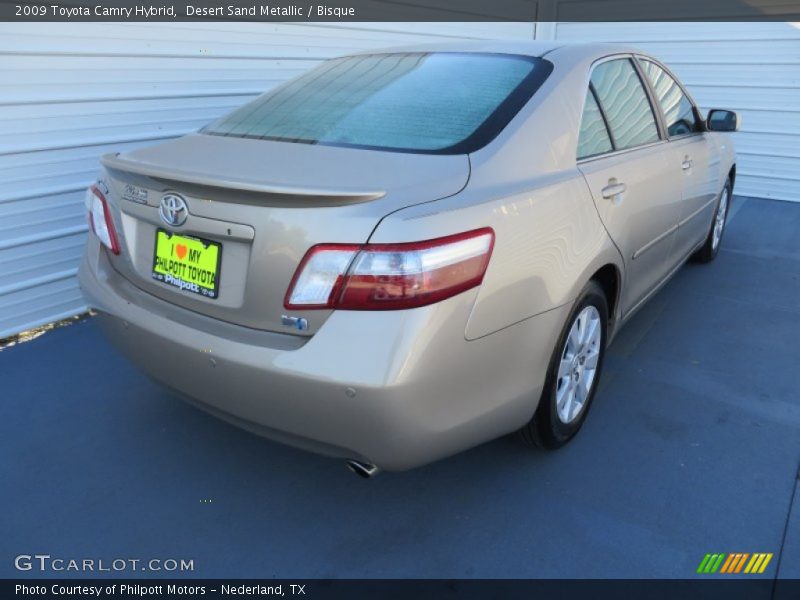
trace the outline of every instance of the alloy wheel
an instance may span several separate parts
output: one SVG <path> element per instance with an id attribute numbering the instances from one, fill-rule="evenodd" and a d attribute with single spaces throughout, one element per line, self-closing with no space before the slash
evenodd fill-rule
<path id="1" fill-rule="evenodd" d="M 594 305 L 588 305 L 578 314 L 571 327 L 561 354 L 556 385 L 556 407 L 559 420 L 566 425 L 575 421 L 583 411 L 594 385 L 601 351 L 602 330 L 600 313 Z"/>

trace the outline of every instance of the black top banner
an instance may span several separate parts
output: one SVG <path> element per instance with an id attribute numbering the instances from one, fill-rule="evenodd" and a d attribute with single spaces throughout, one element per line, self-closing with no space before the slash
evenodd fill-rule
<path id="1" fill-rule="evenodd" d="M 0 21 L 172 21 L 217 20 L 276 22 L 289 21 L 335 22 L 358 21 L 411 22 L 417 21 L 442 22 L 468 21 L 477 22 L 501 21 L 516 22 L 579 21 L 699 21 L 720 20 L 743 21 L 800 21 L 800 0 L 431 0 L 327 0 L 323 5 L 307 0 L 181 0 L 168 1 L 104 0 L 45 0 L 38 2 L 0 0 Z"/>

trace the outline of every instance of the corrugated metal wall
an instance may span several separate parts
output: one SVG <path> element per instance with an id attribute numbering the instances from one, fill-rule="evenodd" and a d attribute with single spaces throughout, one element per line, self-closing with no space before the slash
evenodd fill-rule
<path id="1" fill-rule="evenodd" d="M 780 23 L 709 23 L 560 23 L 539 29 L 540 38 L 546 31 L 550 38 L 575 41 L 614 41 L 634 45 L 657 56 L 678 75 L 704 110 L 711 107 L 730 108 L 739 112 L 742 118 L 742 128 L 735 138 L 738 156 L 736 192 L 743 195 L 800 202 L 800 24 Z"/>
<path id="2" fill-rule="evenodd" d="M 84 191 L 96 173 L 100 154 L 125 150 L 189 132 L 283 80 L 311 67 L 316 61 L 357 49 L 405 43 L 426 39 L 491 38 L 533 39 L 533 24 L 473 23 L 279 24 L 198 22 L 137 24 L 33 23 L 0 23 L 0 311 L 0 338 L 30 327 L 80 312 L 85 308 L 74 277 L 87 226 L 82 205 Z M 736 137 L 741 156 L 737 189 L 741 194 L 800 201 L 800 30 L 786 23 L 674 23 L 670 24 L 561 23 L 539 25 L 537 36 L 569 40 L 625 41 L 654 52 L 678 72 L 704 107 L 719 106 L 738 109 L 744 117 L 743 131 Z"/>
<path id="3" fill-rule="evenodd" d="M 434 24 L 278 24 L 198 22 L 166 24 L 0 23 L 0 300 L 0 338 L 86 310 L 75 277 L 86 230 L 82 196 L 98 169 L 98 158 L 106 152 L 123 151 L 189 132 L 285 79 L 308 69 L 317 61 L 358 49 L 406 43 L 427 39 L 488 38 L 533 39 L 533 24 L 438 23 Z"/>

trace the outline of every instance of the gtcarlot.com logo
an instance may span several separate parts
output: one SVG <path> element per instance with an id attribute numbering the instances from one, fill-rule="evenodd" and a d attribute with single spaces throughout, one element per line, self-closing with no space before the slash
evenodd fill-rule
<path id="1" fill-rule="evenodd" d="M 16 557 L 14 563 L 16 569 L 20 571 L 59 572 L 131 572 L 142 571 L 181 572 L 194 571 L 194 559 L 154 558 L 147 559 L 133 558 L 117 558 L 109 559 L 87 558 L 71 558 L 55 557 L 45 554 L 30 555 L 24 554 Z"/>

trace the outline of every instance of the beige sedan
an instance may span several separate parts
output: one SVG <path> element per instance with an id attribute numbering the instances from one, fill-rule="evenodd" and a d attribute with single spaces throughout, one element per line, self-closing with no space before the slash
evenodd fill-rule
<path id="1" fill-rule="evenodd" d="M 738 129 L 736 113 L 712 109 L 705 118 L 675 76 L 655 59 L 627 47 L 530 42 L 423 46 L 364 53 L 327 61 L 194 133 L 153 147 L 104 157 L 102 173 L 86 195 L 91 230 L 79 282 L 111 341 L 142 370 L 203 409 L 266 437 L 345 460 L 358 475 L 412 468 L 512 432 L 541 446 L 555 449 L 573 438 L 586 419 L 601 373 L 606 346 L 623 324 L 690 256 L 707 263 L 718 253 L 736 173 L 734 149 L 726 133 Z"/>

